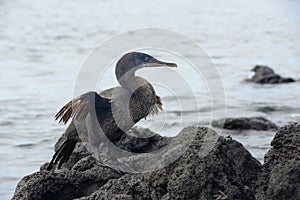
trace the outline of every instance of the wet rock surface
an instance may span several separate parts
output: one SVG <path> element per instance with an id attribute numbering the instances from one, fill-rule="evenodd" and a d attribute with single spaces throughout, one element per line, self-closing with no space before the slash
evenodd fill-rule
<path id="1" fill-rule="evenodd" d="M 300 124 L 291 124 L 283 127 L 277 132 L 272 142 L 271 143 L 272 147 L 265 156 L 265 162 L 263 166 L 263 171 L 258 183 L 257 195 L 257 199 L 263 200 L 264 199 L 300 199 L 300 132 Z"/>
<path id="2" fill-rule="evenodd" d="M 144 140 L 136 139 L 130 145 L 131 137 L 122 136 L 119 145 L 126 149 L 137 145 L 139 151 L 149 152 L 150 149 L 158 149 L 170 145 L 173 139 L 175 144 L 160 157 L 165 158 L 173 152 L 182 149 L 182 141 L 188 140 L 189 144 L 180 157 L 166 166 L 151 171 L 140 173 L 130 173 L 112 169 L 102 164 L 88 153 L 80 142 L 72 156 L 62 169 L 49 171 L 43 170 L 24 177 L 17 186 L 13 199 L 79 199 L 83 200 L 100 199 L 161 199 L 165 200 L 174 199 L 300 199 L 300 124 L 293 124 L 282 127 L 276 134 L 272 143 L 272 147 L 265 157 L 265 162 L 263 166 L 238 142 L 228 137 L 218 136 L 216 132 L 211 129 L 203 127 L 187 127 L 174 138 L 167 138 L 156 135 L 148 129 L 132 129 L 133 134 L 147 133 L 151 135 L 153 141 L 148 143 Z"/>
<path id="3" fill-rule="evenodd" d="M 278 126 L 274 123 L 263 117 L 242 117 L 238 118 L 229 118 L 217 120 L 213 121 L 212 124 L 215 127 L 231 130 L 262 130 L 266 131 L 267 130 L 271 130 L 275 131 L 278 130 Z"/>
<path id="4" fill-rule="evenodd" d="M 254 74 L 248 81 L 260 84 L 272 84 L 289 83 L 294 82 L 296 81 L 292 78 L 289 78 L 283 77 L 275 73 L 274 70 L 267 66 L 260 65 L 256 65 L 251 71 L 255 73 Z"/>
<path id="5" fill-rule="evenodd" d="M 182 141 L 186 141 L 191 137 L 190 144 L 178 159 L 175 160 L 165 167 L 162 167 L 156 170 L 142 173 L 132 173 L 120 172 L 103 165 L 93 157 L 88 155 L 88 152 L 83 148 L 82 144 L 78 144 L 75 151 L 68 162 L 62 169 L 49 171 L 43 170 L 25 177 L 20 181 L 16 189 L 13 199 L 114 199 L 215 199 L 219 197 L 233 199 L 255 199 L 255 185 L 261 170 L 261 164 L 237 141 L 219 136 L 212 129 L 201 127 L 187 127 L 174 138 L 175 145 L 168 149 L 162 157 L 169 158 L 165 155 L 172 155 L 172 152 L 179 152 L 182 148 Z M 153 142 L 147 143 L 143 141 L 141 145 L 137 140 L 132 144 L 139 143 L 139 150 L 145 147 L 148 151 L 151 149 L 158 149 L 170 142 L 170 138 L 153 135 Z M 120 144 L 126 144 L 122 148 L 128 148 L 130 140 L 124 136 Z M 134 129 L 140 133 L 149 130 L 145 129 Z"/>

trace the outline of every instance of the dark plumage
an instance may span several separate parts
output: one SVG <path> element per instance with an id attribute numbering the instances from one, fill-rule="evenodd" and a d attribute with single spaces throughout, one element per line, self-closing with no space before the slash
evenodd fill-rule
<path id="1" fill-rule="evenodd" d="M 136 52 L 132 52 L 126 54 L 117 62 L 115 72 L 116 77 L 121 86 L 109 89 L 104 91 L 99 94 L 95 92 L 88 92 L 76 98 L 69 102 L 56 114 L 55 119 L 66 124 L 72 117 L 72 121 L 66 132 L 66 140 L 54 155 L 48 167 L 49 171 L 57 164 L 58 168 L 68 160 L 75 147 L 76 143 L 80 141 L 88 142 L 95 147 L 101 143 L 101 133 L 94 131 L 93 126 L 98 123 L 106 136 L 113 142 L 118 140 L 123 132 L 128 130 L 136 123 L 150 114 L 155 114 L 162 109 L 162 104 L 160 98 L 156 94 L 154 89 L 150 83 L 141 77 L 135 76 L 135 71 L 141 68 L 163 66 L 176 67 L 176 63 L 169 63 L 160 61 L 147 54 Z M 84 124 L 86 129 L 78 130 L 77 124 Z"/>
<path id="2" fill-rule="evenodd" d="M 250 71 L 253 71 L 254 73 L 252 77 L 248 80 L 259 84 L 271 84 L 286 83 L 295 82 L 295 80 L 291 78 L 288 78 L 282 77 L 274 72 L 274 70 L 267 66 L 257 65 Z"/>

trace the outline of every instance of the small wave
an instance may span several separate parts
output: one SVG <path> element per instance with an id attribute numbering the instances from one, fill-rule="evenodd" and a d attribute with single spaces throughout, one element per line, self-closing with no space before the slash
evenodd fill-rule
<path id="1" fill-rule="evenodd" d="M 290 111 L 295 111 L 293 110 L 297 109 L 291 106 L 280 106 L 276 105 L 272 106 L 268 105 L 262 105 L 260 106 L 254 106 L 253 109 L 255 111 L 266 113 L 269 113 L 281 111 L 289 112 Z"/>
<path id="2" fill-rule="evenodd" d="M 0 178 L 0 182 L 4 183 L 3 182 L 11 181 L 15 181 L 19 180 L 19 177 L 7 176 L 1 176 Z"/>
<path id="3" fill-rule="evenodd" d="M 199 112 L 203 113 L 204 112 L 209 112 L 213 110 L 209 107 L 210 108 L 203 108 L 196 110 L 185 110 L 179 111 L 181 110 L 166 111 L 168 113 L 177 114 L 175 115 L 188 114 L 199 113 Z"/>
<path id="4" fill-rule="evenodd" d="M 58 35 L 53 38 L 56 40 L 60 40 L 73 39 L 73 36 L 71 35 Z"/>
<path id="5" fill-rule="evenodd" d="M 300 117 L 300 113 L 294 113 L 296 114 L 291 114 L 291 117 L 296 118 Z"/>
<path id="6" fill-rule="evenodd" d="M 39 144 L 48 143 L 52 141 L 52 139 L 44 139 L 40 141 Z"/>
<path id="7" fill-rule="evenodd" d="M 2 104 L 11 103 L 19 103 L 23 102 L 24 104 L 28 102 L 25 102 L 25 99 L 17 98 L 13 99 L 8 99 L 0 100 L 1 105 Z"/>
<path id="8" fill-rule="evenodd" d="M 3 121 L 5 122 L 0 122 L 0 126 L 13 126 L 16 124 L 14 122 L 10 121 Z"/>
<path id="9" fill-rule="evenodd" d="M 49 76 L 53 76 L 56 74 L 52 71 L 43 71 L 41 72 L 40 72 L 28 75 L 25 77 L 40 77 Z"/>
<path id="10" fill-rule="evenodd" d="M 25 144 L 21 144 L 15 145 L 15 147 L 20 148 L 30 148 L 36 146 L 36 144 L 32 143 L 27 143 Z"/>
<path id="11" fill-rule="evenodd" d="M 255 146 L 251 145 L 247 145 L 246 148 L 251 149 L 266 150 L 270 149 L 270 145 L 266 144 L 267 145 L 261 145 Z"/>

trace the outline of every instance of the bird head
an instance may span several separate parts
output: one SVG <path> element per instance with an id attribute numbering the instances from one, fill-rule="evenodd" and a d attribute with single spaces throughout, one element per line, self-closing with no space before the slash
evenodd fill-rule
<path id="1" fill-rule="evenodd" d="M 155 58 L 147 54 L 139 52 L 131 52 L 122 56 L 118 62 L 117 61 L 116 70 L 116 75 L 118 79 L 120 78 L 127 73 L 134 76 L 134 72 L 139 69 L 143 68 L 152 67 L 177 67 L 176 63 L 165 62 L 158 60 Z"/>

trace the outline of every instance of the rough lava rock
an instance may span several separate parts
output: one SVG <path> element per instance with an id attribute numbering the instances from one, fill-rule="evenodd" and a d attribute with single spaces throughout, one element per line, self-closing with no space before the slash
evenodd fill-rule
<path id="1" fill-rule="evenodd" d="M 79 199 L 83 200 L 92 199 L 162 199 L 166 200 L 173 199 L 255 199 L 255 189 L 257 180 L 261 173 L 262 166 L 241 144 L 229 137 L 218 136 L 212 129 L 203 127 L 187 127 L 179 133 L 176 137 L 170 138 L 160 136 L 155 134 L 150 137 L 152 139 L 134 139 L 124 135 L 119 142 L 119 146 L 124 149 L 128 149 L 140 152 L 148 152 L 169 146 L 161 157 L 160 164 L 163 164 L 165 160 L 171 159 L 175 152 L 182 152 L 181 156 L 165 167 L 158 168 L 156 170 L 140 173 L 132 173 L 120 172 L 103 165 L 93 157 L 84 149 L 82 144 L 78 144 L 68 163 L 59 170 L 46 171 L 42 166 L 40 171 L 24 177 L 18 184 L 13 199 Z M 145 133 L 154 134 L 146 129 L 132 129 L 135 134 Z M 187 140 L 189 144 L 184 150 L 183 143 Z"/>
<path id="2" fill-rule="evenodd" d="M 288 83 L 295 82 L 295 80 L 291 78 L 288 78 L 282 77 L 274 72 L 274 70 L 267 66 L 257 65 L 250 71 L 254 72 L 254 75 L 248 79 L 246 80 L 248 81 L 260 84 L 271 84 Z"/>
<path id="3" fill-rule="evenodd" d="M 270 121 L 263 117 L 242 117 L 238 118 L 229 118 L 217 120 L 214 120 L 212 123 L 213 126 L 216 127 L 231 130 L 264 130 L 262 131 L 271 130 L 278 130 L 278 126 L 274 123 Z"/>
<path id="4" fill-rule="evenodd" d="M 71 199 L 87 195 L 97 190 L 101 186 L 108 182 L 109 180 L 121 177 L 121 174 L 107 167 L 103 167 L 95 162 L 95 159 L 91 159 L 85 158 L 85 160 L 80 161 L 80 167 L 75 167 L 74 165 L 74 170 L 63 169 L 55 171 L 50 172 L 45 170 L 26 176 L 19 182 L 16 190 L 14 195 L 12 199 L 18 200 L 22 199 L 35 200 L 41 199 L 45 200 L 49 199 L 62 200 Z M 84 168 L 87 164 L 83 162 L 90 162 L 88 168 Z M 94 163 L 93 165 L 90 163 Z"/>
<path id="5" fill-rule="evenodd" d="M 282 199 L 286 200 L 289 199 L 293 200 L 296 199 L 300 199 L 300 132 L 300 124 L 291 124 L 283 127 L 277 132 L 272 142 L 271 143 L 272 147 L 265 156 L 263 168 L 263 172 L 258 182 L 257 194 L 256 196 L 258 200 L 273 199 Z"/>

